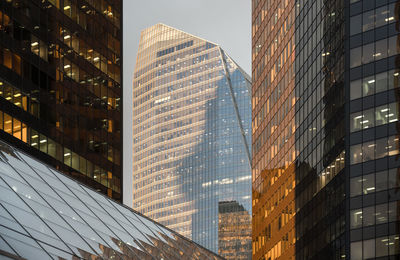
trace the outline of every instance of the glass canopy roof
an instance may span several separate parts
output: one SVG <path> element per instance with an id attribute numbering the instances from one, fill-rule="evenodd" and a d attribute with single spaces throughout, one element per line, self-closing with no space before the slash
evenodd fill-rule
<path id="1" fill-rule="evenodd" d="M 7 144 L 0 141 L 0 258 L 11 259 L 163 259 L 222 259 L 222 258 L 174 232 L 134 211 L 75 181 L 52 168 L 38 161 Z"/>

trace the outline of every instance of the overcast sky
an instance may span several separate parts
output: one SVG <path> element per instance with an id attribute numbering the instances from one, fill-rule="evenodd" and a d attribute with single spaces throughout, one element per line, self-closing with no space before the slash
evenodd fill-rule
<path id="1" fill-rule="evenodd" d="M 132 188 L 132 174 L 125 174 L 132 171 L 132 85 L 132 76 L 136 61 L 136 57 L 140 34 L 143 29 L 158 23 L 163 23 L 220 45 L 230 57 L 250 75 L 251 69 L 251 0 L 124 0 L 123 15 L 123 75 L 124 79 L 123 86 L 123 104 L 124 108 L 123 123 L 124 148 L 123 146 L 124 182 L 124 203 L 132 207 L 131 200 L 127 200 Z"/>

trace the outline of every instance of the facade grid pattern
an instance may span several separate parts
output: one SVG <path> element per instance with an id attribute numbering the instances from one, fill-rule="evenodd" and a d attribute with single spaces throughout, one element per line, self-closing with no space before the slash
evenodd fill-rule
<path id="1" fill-rule="evenodd" d="M 133 137 L 133 168 L 133 208 L 213 251 L 218 253 L 218 206 L 220 201 L 235 201 L 240 204 L 251 214 L 250 195 L 251 178 L 249 145 L 251 141 L 250 130 L 251 125 L 250 84 L 249 78 L 218 45 L 162 24 L 158 24 L 143 31 L 141 35 L 133 85 L 134 102 L 133 107 L 134 122 Z"/>
<path id="2" fill-rule="evenodd" d="M 2 195 L 0 199 L 0 258 L 5 257 L 12 259 L 149 259 L 221 259 L 222 258 L 138 213 L 114 201 L 52 168 L 32 158 L 3 142 L 0 142 L 0 190 Z"/>
<path id="3" fill-rule="evenodd" d="M 293 1 L 253 0 L 253 87 L 252 92 L 253 160 L 253 259 L 397 259 L 400 252 L 398 225 L 399 141 L 398 133 L 399 97 L 399 40 L 398 19 L 399 1 L 358 0 L 316 1 L 299 0 Z M 293 93 L 291 106 L 285 106 L 289 93 Z M 287 57 L 285 51 L 288 43 L 293 44 Z M 289 136 L 284 129 L 288 124 L 292 126 Z"/>
<path id="4" fill-rule="evenodd" d="M 122 1 L 118 0 L 13 0 L 0 2 L 0 137 L 49 164 L 117 200 L 121 200 L 121 108 L 121 52 L 122 42 L 121 27 Z"/>

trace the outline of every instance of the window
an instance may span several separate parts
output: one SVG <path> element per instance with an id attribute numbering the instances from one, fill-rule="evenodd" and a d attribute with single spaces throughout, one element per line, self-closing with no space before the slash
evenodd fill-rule
<path id="1" fill-rule="evenodd" d="M 391 72 L 390 70 L 388 77 L 389 77 L 388 86 L 389 89 L 394 89 L 396 86 L 396 88 L 399 87 L 399 77 L 400 73 L 398 71 L 392 70 Z"/>
<path id="2" fill-rule="evenodd" d="M 388 137 L 387 146 L 387 151 L 389 156 L 391 156 L 399 154 L 399 138 L 396 136 L 390 136 L 392 137 Z"/>
<path id="3" fill-rule="evenodd" d="M 393 70 L 377 74 L 375 76 L 367 77 L 366 78 L 353 81 L 350 84 L 350 96 L 351 100 L 371 95 L 375 93 L 379 93 L 387 90 L 394 89 L 394 85 L 398 86 L 398 79 L 399 73 Z"/>
<path id="4" fill-rule="evenodd" d="M 362 217 L 363 225 L 364 227 L 374 225 L 375 223 L 375 206 L 371 206 L 373 207 L 369 207 L 363 208 L 363 212 Z"/>
<path id="5" fill-rule="evenodd" d="M 40 139 L 39 143 L 40 151 L 45 152 L 43 153 L 47 153 L 47 148 L 48 144 L 47 141 L 47 137 L 45 135 L 41 134 L 40 135 Z"/>
<path id="6" fill-rule="evenodd" d="M 397 168 L 393 169 L 390 169 L 388 173 L 388 187 L 389 189 L 396 188 L 399 186 L 399 176 L 400 176 Z"/>
<path id="7" fill-rule="evenodd" d="M 353 68 L 361 65 L 362 64 L 366 64 L 371 62 L 377 60 L 390 56 L 396 55 L 398 53 L 397 46 L 397 37 L 395 36 L 393 37 L 359 47 L 350 50 L 350 67 Z M 362 49 L 362 56 L 361 53 L 361 47 Z M 388 48 L 385 47 L 388 46 Z"/>
<path id="8" fill-rule="evenodd" d="M 375 174 L 370 174 L 368 175 L 364 175 L 362 178 L 362 185 L 363 183 L 362 191 L 363 189 L 363 194 L 367 194 L 375 192 Z"/>
<path id="9" fill-rule="evenodd" d="M 362 161 L 362 151 L 361 149 L 362 145 L 360 144 L 352 146 L 351 145 L 350 152 L 350 163 L 353 164 L 361 163 Z"/>
<path id="10" fill-rule="evenodd" d="M 397 44 L 397 36 L 395 36 L 388 39 L 388 56 L 396 55 L 398 53 Z"/>
<path id="11" fill-rule="evenodd" d="M 364 240 L 363 243 L 363 259 L 375 258 L 375 239 L 371 239 L 369 240 Z"/>
<path id="12" fill-rule="evenodd" d="M 372 43 L 363 46 L 362 55 L 362 63 L 365 64 L 366 64 L 373 61 L 375 56 L 374 43 Z"/>
<path id="13" fill-rule="evenodd" d="M 11 69 L 12 69 L 12 53 L 7 49 L 3 49 L 3 65 L 8 68 Z"/>
<path id="14" fill-rule="evenodd" d="M 387 118 L 388 112 L 388 105 L 384 105 L 375 108 L 375 118 L 376 126 L 383 125 L 388 123 L 388 116 Z"/>
<path id="15" fill-rule="evenodd" d="M 361 20 L 362 16 L 361 15 L 357 15 L 350 18 L 350 35 L 354 35 L 360 33 L 361 33 L 362 24 Z"/>
<path id="16" fill-rule="evenodd" d="M 387 244 L 389 249 L 389 255 L 393 255 L 398 254 L 400 253 L 400 246 L 399 235 L 391 235 L 393 236 L 389 236 L 389 239 Z"/>
<path id="17" fill-rule="evenodd" d="M 387 10 L 387 6 L 383 6 L 375 10 L 376 16 L 375 26 L 377 27 L 384 26 L 387 22 L 388 11 Z"/>
<path id="18" fill-rule="evenodd" d="M 12 117 L 5 113 L 4 114 L 4 131 L 10 134 L 12 134 Z"/>
<path id="19" fill-rule="evenodd" d="M 377 60 L 382 59 L 387 57 L 388 48 L 387 47 L 387 40 L 385 39 L 378 41 L 375 44 L 376 50 L 375 48 L 374 56 L 375 60 Z"/>
<path id="20" fill-rule="evenodd" d="M 352 197 L 357 196 L 362 194 L 362 176 L 350 179 L 350 197 Z"/>
<path id="21" fill-rule="evenodd" d="M 363 32 L 367 31 L 374 28 L 375 23 L 374 19 L 375 20 L 374 10 L 373 10 L 363 13 L 363 19 L 362 26 Z"/>
<path id="22" fill-rule="evenodd" d="M 352 100 L 363 97 L 362 96 L 361 91 L 361 79 L 353 81 L 350 84 L 350 96 L 351 100 Z"/>
<path id="23" fill-rule="evenodd" d="M 375 243 L 376 249 L 376 257 L 388 256 L 388 238 L 386 237 L 381 237 L 376 239 L 376 245 Z"/>
<path id="24" fill-rule="evenodd" d="M 353 132 L 357 131 L 362 129 L 362 123 L 364 115 L 360 110 L 360 112 L 354 113 L 350 115 L 350 131 Z"/>
<path id="25" fill-rule="evenodd" d="M 398 142 L 399 140 L 397 136 L 391 136 L 387 138 L 382 138 L 377 140 L 368 142 L 361 144 L 351 146 L 350 151 L 350 163 L 353 164 L 381 158 L 385 156 L 391 156 L 399 154 Z"/>
<path id="26" fill-rule="evenodd" d="M 362 128 L 364 129 L 371 128 L 375 126 L 374 109 L 368 109 L 363 112 L 363 116 L 361 122 Z"/>
<path id="27" fill-rule="evenodd" d="M 391 222 L 400 220 L 398 212 L 399 211 L 398 202 L 390 202 L 387 209 L 387 213 L 388 221 Z"/>
<path id="28" fill-rule="evenodd" d="M 71 150 L 70 150 L 66 148 L 64 148 L 64 164 L 69 165 L 67 166 L 71 166 Z"/>
<path id="29" fill-rule="evenodd" d="M 381 171 L 383 172 L 379 172 L 375 173 L 376 177 L 376 191 L 379 191 L 386 190 L 388 186 L 388 172 L 386 171 Z"/>
<path id="30" fill-rule="evenodd" d="M 363 227 L 362 226 L 362 216 L 363 214 L 362 209 L 358 209 L 350 212 L 350 226 L 352 229 L 357 228 Z"/>
<path id="31" fill-rule="evenodd" d="M 359 47 L 357 48 L 351 49 L 350 54 L 350 67 L 353 68 L 361 65 L 361 47 Z"/>
<path id="32" fill-rule="evenodd" d="M 375 86 L 375 80 L 374 76 L 370 76 L 363 79 L 362 86 L 362 95 L 363 97 L 368 96 L 374 94 Z"/>
<path id="33" fill-rule="evenodd" d="M 360 242 L 355 242 L 351 243 L 351 259 L 354 260 L 361 260 L 363 259 L 362 254 L 362 241 L 358 241 Z"/>
<path id="34" fill-rule="evenodd" d="M 383 203 L 385 204 L 376 205 L 376 211 L 375 215 L 376 219 L 376 224 L 387 223 L 388 221 L 388 214 L 387 216 L 388 210 L 388 205 L 387 203 Z"/>
<path id="35" fill-rule="evenodd" d="M 376 159 L 382 158 L 386 156 L 387 156 L 387 139 L 385 138 L 381 139 L 376 140 Z"/>
<path id="36" fill-rule="evenodd" d="M 387 85 L 388 76 L 388 72 L 384 72 L 375 75 L 375 92 L 377 93 L 385 91 L 388 89 L 388 83 Z"/>
<path id="37" fill-rule="evenodd" d="M 375 141 L 370 141 L 372 142 L 367 142 L 362 145 L 362 160 L 365 161 L 374 160 L 375 158 L 375 145 L 376 147 Z"/>

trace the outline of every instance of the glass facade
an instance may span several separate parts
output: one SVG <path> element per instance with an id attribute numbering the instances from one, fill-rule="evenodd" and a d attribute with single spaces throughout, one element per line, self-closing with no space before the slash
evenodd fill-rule
<path id="1" fill-rule="evenodd" d="M 397 259 L 400 255 L 398 217 L 399 150 L 398 123 L 399 115 L 398 70 L 399 32 L 398 28 L 400 1 L 386 0 L 315 1 L 301 0 L 290 1 L 253 0 L 253 162 L 253 259 Z M 293 93 L 291 110 L 287 114 L 285 105 L 286 93 Z M 293 44 L 286 61 L 287 42 Z M 286 125 L 291 126 L 291 135 L 284 134 Z"/>
<path id="2" fill-rule="evenodd" d="M 349 4 L 350 35 L 347 47 L 350 51 L 349 64 L 349 115 L 347 119 L 350 126 L 346 136 L 349 149 L 349 167 L 347 197 L 348 205 L 346 215 L 347 221 L 350 258 L 355 260 L 362 259 L 396 259 L 400 258 L 399 229 L 400 214 L 399 207 L 399 185 L 400 181 L 399 172 L 400 163 L 399 158 L 399 79 L 399 15 L 400 1 L 360 1 L 352 0 Z"/>
<path id="3" fill-rule="evenodd" d="M 298 155 L 295 145 L 296 141 L 295 137 L 296 125 L 295 116 L 296 112 L 295 105 L 297 100 L 295 88 L 295 35 L 295 0 L 252 0 L 253 17 L 252 34 L 253 39 L 252 60 L 253 83 L 252 90 L 252 139 L 252 205 L 253 209 L 252 238 L 253 259 L 293 259 L 295 252 L 294 244 L 296 240 L 295 235 L 295 177 L 296 166 L 295 160 Z"/>
<path id="4" fill-rule="evenodd" d="M 219 204 L 218 236 L 218 246 L 219 244 L 218 254 L 228 260 L 251 259 L 251 215 L 244 208 L 244 207 L 235 201 L 220 201 Z"/>
<path id="5" fill-rule="evenodd" d="M 1 141 L 0 148 L 0 259 L 7 259 L 157 259 L 222 259 L 222 258 L 157 223 L 78 182 Z"/>
<path id="6" fill-rule="evenodd" d="M 133 83 L 133 142 L 133 208 L 213 251 L 218 253 L 218 210 L 220 201 L 237 201 L 251 215 L 251 186 L 250 152 L 247 145 L 251 143 L 250 130 L 251 126 L 250 79 L 219 46 L 202 39 L 162 24 L 158 24 L 142 31 Z"/>
<path id="7" fill-rule="evenodd" d="M 121 50 L 122 0 L 8 0 L 0 2 L 0 138 L 9 142 L 30 154 L 117 200 L 121 200 Z"/>

